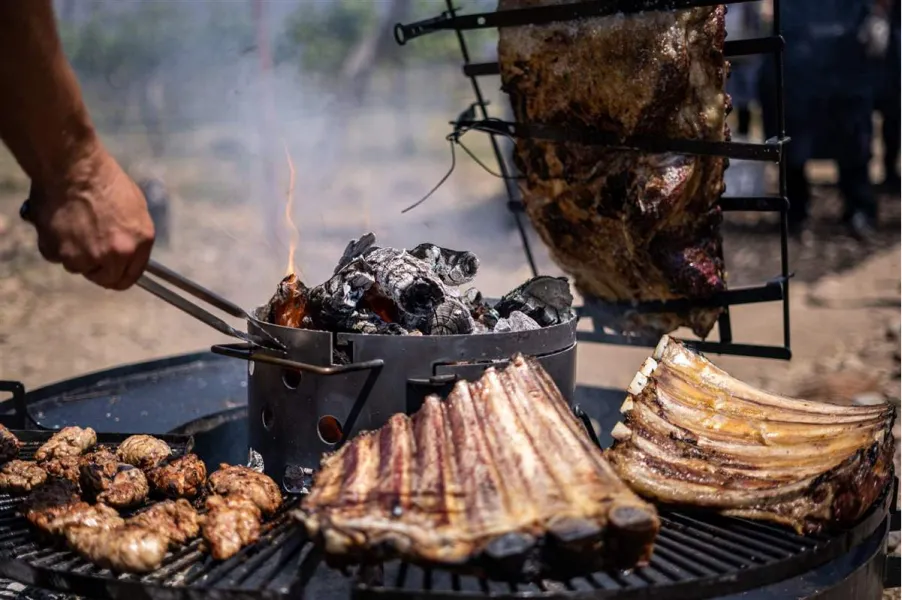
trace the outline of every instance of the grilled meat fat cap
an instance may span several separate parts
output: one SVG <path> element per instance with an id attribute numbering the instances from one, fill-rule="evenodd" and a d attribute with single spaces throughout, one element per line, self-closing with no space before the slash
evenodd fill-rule
<path id="1" fill-rule="evenodd" d="M 644 152 L 520 137 L 515 142 L 515 164 L 524 177 L 520 184 L 526 212 L 556 261 L 572 277 L 579 292 L 609 302 L 707 297 L 726 288 L 719 227 L 722 217 L 718 202 L 724 188 L 725 158 Z M 729 138 L 726 116 L 730 100 L 724 89 L 728 64 L 724 54 L 724 5 L 668 11 L 651 11 L 536 25 L 500 28 L 498 53 L 503 89 L 508 93 L 516 122 L 579 130 L 587 128 L 613 134 L 622 139 L 634 136 L 721 141 Z M 604 324 L 620 332 L 654 337 L 686 325 L 705 338 L 722 309 L 703 308 L 677 313 L 643 314 L 613 310 Z M 577 0 L 499 0 L 499 10 L 568 4 Z"/>
<path id="2" fill-rule="evenodd" d="M 894 406 L 888 404 L 880 406 L 840 406 L 783 397 L 759 390 L 734 378 L 666 335 L 632 381 L 628 396 L 621 409 L 625 419 L 611 431 L 615 442 L 605 455 L 625 481 L 641 495 L 664 503 L 706 507 L 728 514 L 778 522 L 804 533 L 849 524 L 860 518 L 882 492 L 892 475 Z"/>
<path id="3" fill-rule="evenodd" d="M 432 395 L 413 417 L 396 413 L 380 430 L 359 435 L 324 460 L 310 494 L 293 516 L 301 521 L 310 535 L 325 547 L 327 559 L 334 564 L 376 561 L 399 556 L 409 561 L 480 570 L 506 577 L 491 566 L 513 558 L 524 568 L 535 562 L 544 563 L 539 569 L 581 570 L 613 565 L 628 568 L 648 560 L 660 524 L 655 509 L 628 489 L 594 446 L 547 374 L 536 361 L 517 355 L 505 370 L 488 369 L 477 383 L 458 382 L 445 402 Z"/>

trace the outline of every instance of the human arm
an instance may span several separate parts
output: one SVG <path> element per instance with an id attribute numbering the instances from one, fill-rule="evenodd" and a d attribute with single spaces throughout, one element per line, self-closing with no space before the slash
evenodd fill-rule
<path id="1" fill-rule="evenodd" d="M 45 258 L 108 288 L 125 289 L 133 284 L 145 268 L 154 241 L 154 229 L 143 195 L 105 148 L 96 133 L 83 100 L 77 80 L 62 50 L 54 18 L 51 0 L 0 0 L 0 137 L 32 181 L 31 220 L 37 229 L 39 249 Z"/>

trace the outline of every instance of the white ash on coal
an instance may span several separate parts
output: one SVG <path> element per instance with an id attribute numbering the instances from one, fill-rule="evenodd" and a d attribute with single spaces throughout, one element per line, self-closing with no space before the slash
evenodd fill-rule
<path id="1" fill-rule="evenodd" d="M 572 307 L 573 299 L 567 279 L 543 276 L 535 277 L 508 293 L 494 307 L 485 301 L 477 289 L 471 288 L 461 293 L 457 287 L 471 282 L 477 274 L 480 260 L 471 252 L 453 250 L 426 243 L 409 250 L 376 246 L 374 234 L 369 233 L 348 244 L 329 281 L 308 288 L 294 273 L 281 280 L 274 297 L 257 312 L 261 319 L 279 326 L 337 332 L 395 335 L 456 335 L 480 333 L 526 331 L 567 322 L 576 315 Z"/>

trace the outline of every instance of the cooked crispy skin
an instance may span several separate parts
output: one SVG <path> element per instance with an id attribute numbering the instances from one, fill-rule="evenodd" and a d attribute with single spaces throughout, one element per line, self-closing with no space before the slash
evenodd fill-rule
<path id="1" fill-rule="evenodd" d="M 83 490 L 89 497 L 118 508 L 130 508 L 138 505 L 148 496 L 149 485 L 145 476 L 141 470 L 131 465 L 120 462 L 116 454 L 103 446 L 81 457 L 80 465 L 80 482 Z"/>
<path id="2" fill-rule="evenodd" d="M 521 185 L 526 211 L 558 264 L 573 277 L 579 292 L 608 302 L 706 297 L 725 288 L 718 201 L 724 189 L 725 158 L 648 153 L 518 137 L 514 161 L 525 178 Z M 730 135 L 725 120 L 730 100 L 724 89 L 727 66 L 723 53 L 725 9 L 723 5 L 674 11 L 660 11 L 500 29 L 498 51 L 503 87 L 509 95 L 516 121 L 582 130 L 588 128 L 615 134 L 619 137 L 645 136 L 722 141 Z M 701 309 L 677 314 L 612 314 L 605 324 L 621 332 L 658 336 L 685 325 L 704 338 L 716 321 L 721 309 Z M 500 10 L 569 3 L 577 0 L 498 0 Z"/>
<path id="3" fill-rule="evenodd" d="M 18 511 L 34 526 L 46 531 L 50 521 L 81 503 L 78 485 L 66 479 L 49 479 L 45 484 L 40 486 L 30 493 Z"/>
<path id="4" fill-rule="evenodd" d="M 258 540 L 260 535 L 262 515 L 260 508 L 253 500 L 241 495 L 231 495 L 227 497 L 212 495 L 207 498 L 206 503 L 207 512 L 202 525 L 203 538 L 212 557 L 217 560 L 224 560 L 236 554 L 241 548 Z"/>
<path id="5" fill-rule="evenodd" d="M 128 520 L 128 525 L 133 525 L 161 533 L 167 537 L 171 546 L 179 546 L 197 537 L 200 530 L 201 518 L 187 500 L 181 498 L 177 500 L 166 500 L 157 503 Z"/>
<path id="6" fill-rule="evenodd" d="M 134 466 L 146 471 L 157 466 L 171 455 L 171 450 L 166 442 L 149 435 L 134 435 L 125 439 L 119 446 L 116 453 L 121 462 Z"/>
<path id="7" fill-rule="evenodd" d="M 47 478 L 47 471 L 33 461 L 25 461 L 16 459 L 6 463 L 0 469 L 0 490 L 10 493 L 20 494 L 29 492 L 45 482 Z"/>
<path id="8" fill-rule="evenodd" d="M 69 426 L 62 429 L 54 435 L 35 452 L 35 460 L 41 462 L 66 456 L 80 456 L 96 444 L 97 439 L 96 432 L 90 428 L 82 428 L 75 426 Z"/>
<path id="9" fill-rule="evenodd" d="M 194 498 L 199 494 L 206 479 L 206 466 L 195 454 L 188 454 L 163 464 L 147 472 L 147 477 L 154 493 L 171 498 Z"/>
<path id="10" fill-rule="evenodd" d="M 12 460 L 17 456 L 22 444 L 15 435 L 4 426 L 0 424 L 0 462 L 4 462 Z"/>
<path id="11" fill-rule="evenodd" d="M 244 466 L 233 466 L 221 463 L 220 469 L 210 475 L 208 482 L 208 488 L 211 493 L 226 496 L 238 495 L 246 497 L 255 503 L 265 516 L 270 516 L 278 509 L 282 501 L 281 491 L 276 483 L 270 477 Z"/>
<path id="12" fill-rule="evenodd" d="M 165 534 L 136 526 L 125 525 L 114 529 L 105 529 L 81 526 L 71 527 L 66 530 L 66 538 L 70 547 L 83 557 L 101 568 L 108 568 L 117 572 L 145 573 L 155 570 L 161 565 L 168 549 L 169 539 Z"/>
<path id="13" fill-rule="evenodd" d="M 39 463 L 42 468 L 47 472 L 48 476 L 67 479 L 75 483 L 80 483 L 80 469 L 81 457 L 73 456 L 65 456 L 48 460 Z"/>
<path id="14" fill-rule="evenodd" d="M 57 514 L 46 524 L 45 531 L 53 535 L 65 535 L 68 530 L 74 528 L 105 530 L 115 529 L 124 525 L 125 521 L 116 510 L 103 504 L 91 505 L 85 502 L 79 502 L 69 507 L 65 512 Z"/>
<path id="15" fill-rule="evenodd" d="M 325 459 L 301 510 L 293 513 L 324 548 L 333 565 L 398 556 L 410 561 L 479 568 L 512 553 L 525 556 L 536 551 L 549 570 L 581 571 L 604 566 L 631 567 L 648 560 L 660 524 L 654 507 L 641 500 L 623 484 L 585 433 L 549 376 L 536 361 L 517 355 L 505 370 L 488 369 L 477 383 L 458 382 L 445 402 L 432 395 L 412 418 L 397 413 L 380 430 L 362 434 Z M 499 574 L 497 569 L 487 568 L 489 575 Z"/>
<path id="16" fill-rule="evenodd" d="M 648 358 L 632 383 L 622 409 L 624 420 L 611 432 L 616 442 L 605 455 L 623 479 L 639 494 L 660 502 L 709 508 L 725 514 L 782 523 L 802 532 L 816 532 L 822 529 L 854 523 L 872 505 L 892 477 L 894 407 L 889 404 L 878 406 L 839 406 L 776 396 L 740 382 L 670 337 L 664 335 L 652 358 Z"/>

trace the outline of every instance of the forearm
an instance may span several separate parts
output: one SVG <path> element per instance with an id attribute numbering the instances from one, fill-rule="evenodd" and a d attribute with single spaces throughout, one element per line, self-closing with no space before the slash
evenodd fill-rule
<path id="1" fill-rule="evenodd" d="M 54 18 L 51 0 L 0 0 L 0 136 L 29 177 L 43 187 L 48 188 L 64 185 L 75 165 L 100 149 L 75 76 L 62 50 Z"/>

